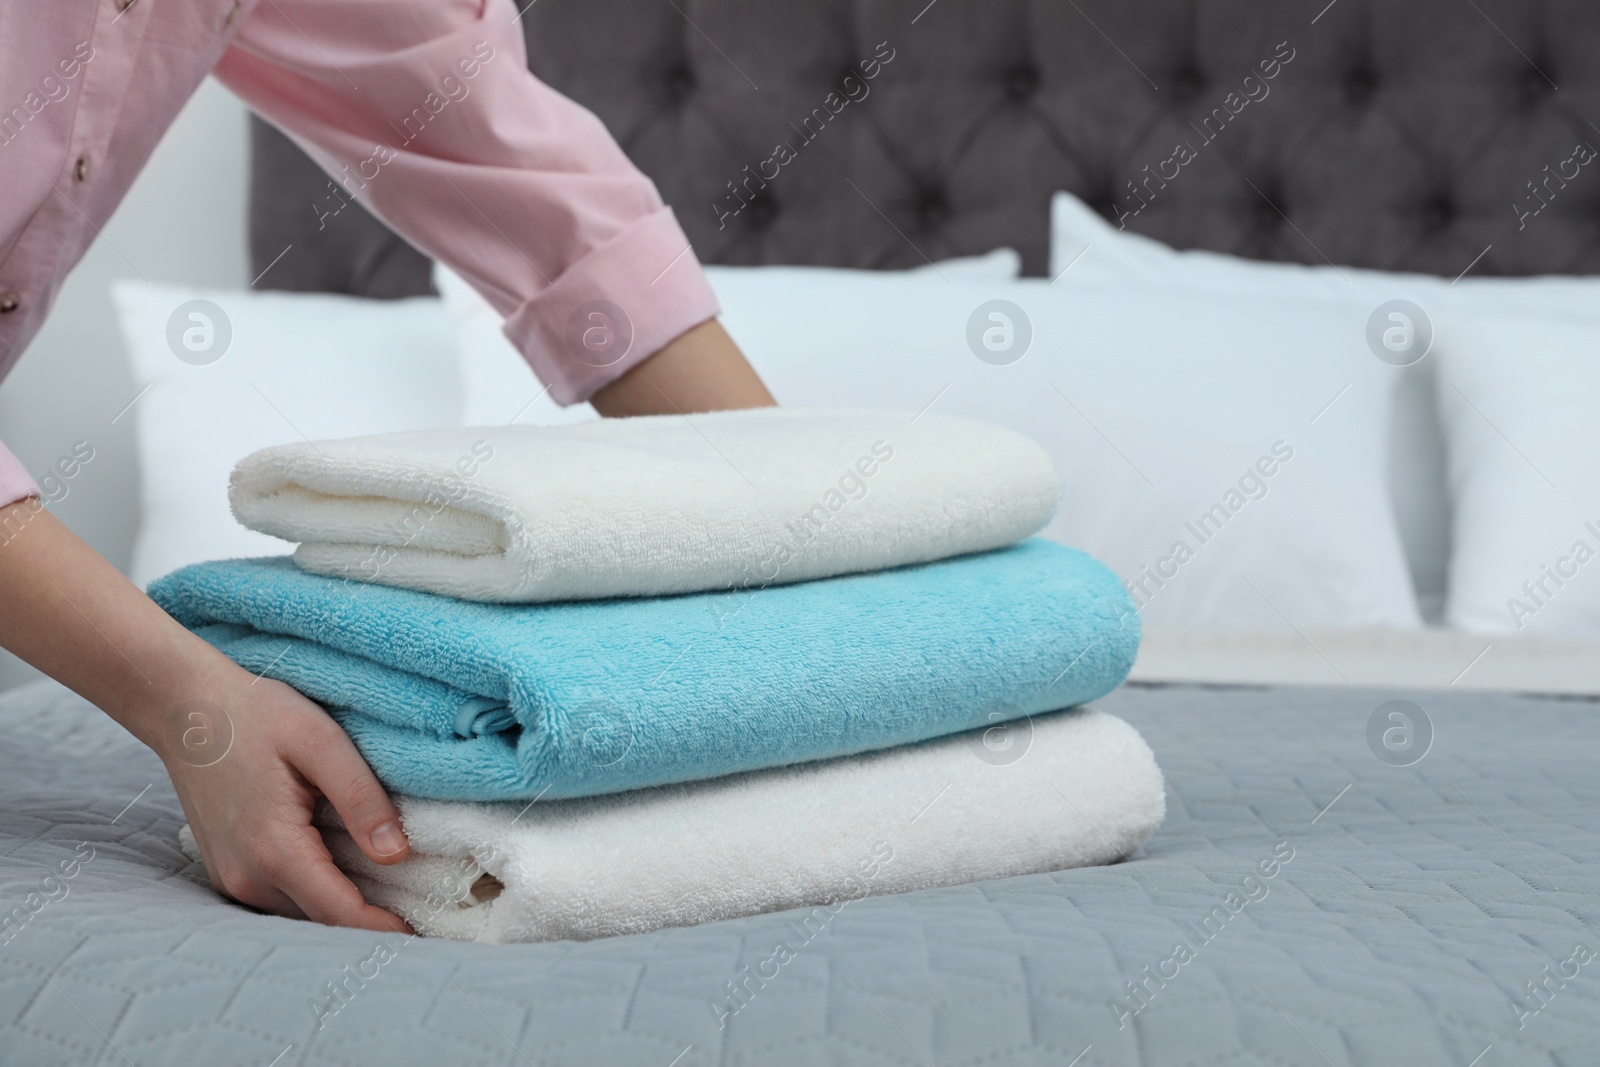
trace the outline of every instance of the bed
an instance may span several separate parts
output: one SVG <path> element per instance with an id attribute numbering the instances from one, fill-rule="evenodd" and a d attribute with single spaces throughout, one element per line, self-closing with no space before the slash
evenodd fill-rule
<path id="1" fill-rule="evenodd" d="M 793 916 L 780 914 L 600 942 L 493 947 L 417 940 L 359 978 L 383 938 L 252 914 L 218 899 L 176 846 L 183 817 L 158 762 L 99 713 L 45 682 L 0 699 L 0 753 L 7 769 L 0 843 L 8 908 L 35 890 L 53 897 L 4 936 L 0 1057 L 7 1063 L 340 1064 L 994 1064 L 1586 1064 L 1600 1051 L 1600 993 L 1578 946 L 1600 947 L 1600 852 L 1593 821 L 1600 793 L 1593 765 L 1596 707 L 1588 700 L 1489 694 L 1408 694 L 1425 707 L 1435 732 L 1431 753 L 1410 768 L 1385 765 L 1366 746 L 1368 717 L 1393 691 L 1133 685 L 1100 702 L 1145 733 L 1167 775 L 1169 818 L 1141 855 L 1123 864 L 851 903 L 720 1030 L 714 1008 L 728 1006 L 728 985 L 768 955 Z M 1292 856 L 1237 913 L 1229 916 L 1227 895 L 1274 856 Z M 77 857 L 82 869 L 48 893 L 43 876 Z M 1179 940 L 1191 946 L 1193 960 L 1172 961 Z M 329 982 L 348 990 L 331 1012 Z"/>
<path id="2" fill-rule="evenodd" d="M 594 942 L 494 947 L 416 940 L 380 957 L 378 936 L 256 915 L 221 900 L 176 845 L 183 815 L 158 761 L 86 703 L 47 681 L 0 695 L 0 1064 L 709 1064 L 1404 1065 L 1587 1064 L 1600 1060 L 1600 788 L 1594 645 L 1582 642 L 1508 641 L 1489 659 L 1466 636 L 1424 630 L 1407 642 L 1385 635 L 1151 633 L 1133 681 L 1098 704 L 1142 731 L 1166 773 L 1169 817 L 1142 852 L 1117 865 L 853 902 L 773 978 L 747 980 L 794 917 L 782 914 Z M 523 16 L 534 70 L 596 111 L 662 188 L 706 262 L 891 268 L 1012 245 L 1028 274 L 1045 274 L 1048 197 L 1065 188 L 1110 216 L 1124 181 L 1229 79 L 1291 39 L 1306 81 L 1127 225 L 1170 244 L 1250 256 L 1435 273 L 1578 274 L 1600 270 L 1593 192 L 1552 202 L 1558 224 L 1519 231 L 1504 194 L 1565 153 L 1600 110 L 1600 14 L 1574 1 L 1267 4 L 1264 0 L 766 3 L 542 0 Z M 428 262 L 356 207 L 322 229 L 313 210 L 326 180 L 279 133 L 255 126 L 251 237 L 263 286 L 394 299 L 430 290 Z M 852 62 L 886 39 L 900 51 L 855 122 L 721 230 L 711 206 L 776 125 L 809 111 Z M 1442 555 L 1442 518 L 1421 514 L 1412 527 L 1412 558 Z M 719 1024 L 737 984 L 741 1009 Z"/>

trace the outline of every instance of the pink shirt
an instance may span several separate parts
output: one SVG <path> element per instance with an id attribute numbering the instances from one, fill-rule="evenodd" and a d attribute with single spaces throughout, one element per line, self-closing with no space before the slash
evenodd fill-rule
<path id="1" fill-rule="evenodd" d="M 560 403 L 580 402 L 719 309 L 687 240 L 651 182 L 632 166 L 596 117 L 529 74 L 518 11 L 510 0 L 25 0 L 0 5 L 0 374 L 7 373 L 41 325 L 65 277 L 91 244 L 178 112 L 208 72 L 297 141 L 353 196 L 425 252 L 457 269 L 506 317 L 505 331 Z M 634 338 L 625 358 L 604 367 L 576 355 L 568 322 L 582 304 L 602 298 L 624 309 Z M 16 458 L 0 444 L 0 502 L 13 502 L 38 491 Z"/>

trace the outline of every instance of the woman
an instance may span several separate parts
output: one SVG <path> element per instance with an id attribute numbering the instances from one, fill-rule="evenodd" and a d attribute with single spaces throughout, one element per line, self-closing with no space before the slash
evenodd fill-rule
<path id="1" fill-rule="evenodd" d="M 715 300 L 673 216 L 592 115 L 537 82 L 527 71 L 518 10 L 506 0 L 59 0 L 0 7 L 0 352 L 0 375 L 9 370 L 40 326 L 65 275 L 96 237 L 162 133 L 208 72 L 309 150 L 339 184 L 424 250 L 468 277 L 507 319 L 507 332 L 561 403 L 589 400 L 606 417 L 770 405 L 773 399 L 717 321 Z M 367 855 L 381 863 L 397 862 L 409 851 L 395 808 L 346 735 L 321 709 L 285 685 L 251 676 L 175 622 L 39 505 L 37 485 L 0 445 L 0 525 L 20 532 L 0 548 L 0 644 L 96 704 L 163 758 L 217 888 L 244 903 L 278 914 L 379 930 L 405 930 L 399 918 L 367 904 L 335 867 L 309 819 L 316 797 L 327 796 Z M 632 325 L 633 347 L 613 364 L 569 342 L 569 320 L 598 299 L 620 307 Z M 196 700 L 223 707 L 235 729 L 228 756 L 207 768 L 183 761 L 181 706 Z"/>

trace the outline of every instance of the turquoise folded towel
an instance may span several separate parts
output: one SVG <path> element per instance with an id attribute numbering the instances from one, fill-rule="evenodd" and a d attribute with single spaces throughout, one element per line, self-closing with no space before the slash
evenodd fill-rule
<path id="1" fill-rule="evenodd" d="M 1132 666 L 1139 639 L 1138 616 L 1116 575 L 1083 552 L 1035 539 L 1008 548 L 926 564 L 791 585 L 655 598 L 526 605 L 486 604 L 302 572 L 287 558 L 210 562 L 185 568 L 154 583 L 149 592 L 162 607 L 248 670 L 286 682 L 329 709 L 389 789 L 424 798 L 485 801 L 597 795 L 886 748 L 1086 702 L 1115 689 Z M 974 758 L 1010 758 L 976 748 Z"/>

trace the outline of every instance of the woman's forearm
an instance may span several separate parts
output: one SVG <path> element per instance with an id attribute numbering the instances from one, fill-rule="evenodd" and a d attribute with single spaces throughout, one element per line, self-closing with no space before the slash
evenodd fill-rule
<path id="1" fill-rule="evenodd" d="M 177 623 L 34 499 L 0 509 L 0 527 L 7 532 L 0 553 L 0 645 L 99 706 L 143 742 L 160 752 L 166 718 L 179 704 L 192 699 L 215 699 L 214 686 L 232 664 L 213 648 Z"/>
<path id="2" fill-rule="evenodd" d="M 651 357 L 593 395 L 590 402 L 602 416 L 611 417 L 657 414 L 684 414 L 720 410 L 775 406 L 776 402 L 742 352 L 716 319 L 711 319 L 682 334 Z"/>
<path id="3" fill-rule="evenodd" d="M 359 845 L 375 863 L 398 862 L 409 849 L 396 809 L 350 740 L 324 711 L 284 684 L 254 677 L 184 628 L 38 504 L 29 500 L 0 509 L 0 644 L 103 709 L 162 758 L 206 862 L 207 873 L 215 887 L 242 902 L 277 914 L 376 930 L 406 930 L 401 920 L 369 904 L 337 868 L 311 822 L 319 795 L 330 800 Z M 204 702 L 207 713 L 195 712 L 195 701 Z"/>

